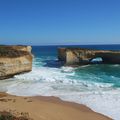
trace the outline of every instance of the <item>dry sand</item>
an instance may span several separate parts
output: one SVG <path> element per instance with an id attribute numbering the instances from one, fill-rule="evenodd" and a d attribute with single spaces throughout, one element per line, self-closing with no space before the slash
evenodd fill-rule
<path id="1" fill-rule="evenodd" d="M 30 118 L 32 118 L 35 120 L 111 120 L 111 119 L 105 116 L 100 114 L 93 111 L 87 107 L 83 105 L 77 104 L 78 103 L 67 102 L 63 101 L 58 98 L 54 97 L 21 97 L 9 95 L 4 93 L 0 93 L 0 111 L 13 111 L 17 113 L 25 112 L 29 113 Z"/>

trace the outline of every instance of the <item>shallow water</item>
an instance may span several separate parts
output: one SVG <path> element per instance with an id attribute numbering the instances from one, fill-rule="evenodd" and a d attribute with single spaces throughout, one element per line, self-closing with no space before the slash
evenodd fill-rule
<path id="1" fill-rule="evenodd" d="M 0 82 L 0 91 L 4 91 L 10 94 L 25 96 L 33 96 L 37 95 L 50 96 L 57 96 L 64 100 L 74 101 L 75 102 L 84 104 L 90 107 L 94 110 L 101 113 L 109 116 L 117 120 L 119 120 L 120 118 L 119 113 L 120 115 L 120 65 L 96 65 L 98 64 L 83 66 L 78 68 L 66 67 L 61 66 L 61 65 L 62 64 L 57 62 L 57 47 L 59 46 L 41 46 L 36 47 L 33 47 L 33 52 L 35 56 L 33 64 L 33 70 L 30 72 L 25 74 L 19 75 L 17 75 L 13 78 L 7 80 L 1 81 Z M 111 49 L 118 50 L 120 47 L 120 45 L 115 46 L 108 46 L 102 45 L 104 46 L 81 46 L 84 47 L 94 48 L 101 49 Z"/>

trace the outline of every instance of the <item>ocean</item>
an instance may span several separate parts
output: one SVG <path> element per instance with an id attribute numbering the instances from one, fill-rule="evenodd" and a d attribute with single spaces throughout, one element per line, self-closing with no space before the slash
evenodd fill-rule
<path id="1" fill-rule="evenodd" d="M 19 75 L 14 76 L 14 78 L 7 79 L 3 81 L 0 81 L 0 91 L 2 92 L 6 92 L 13 95 L 24 96 L 34 96 L 38 95 L 47 96 L 55 96 L 60 98 L 63 100 L 70 101 L 78 103 L 83 104 L 89 107 L 93 110 L 108 116 L 116 120 L 120 120 L 120 65 L 118 64 L 111 65 L 103 64 L 95 64 L 78 67 L 68 67 L 62 66 L 60 62 L 57 61 L 57 48 L 60 47 L 75 47 L 90 48 L 94 49 L 113 50 L 120 50 L 120 45 L 83 45 L 77 46 L 79 45 L 75 46 L 33 46 L 33 48 L 32 52 L 34 55 L 33 65 L 33 69 L 31 72 Z"/>

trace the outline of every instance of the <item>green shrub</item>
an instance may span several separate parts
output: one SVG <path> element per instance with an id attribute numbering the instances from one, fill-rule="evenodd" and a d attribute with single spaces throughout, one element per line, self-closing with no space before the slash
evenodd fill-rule
<path id="1" fill-rule="evenodd" d="M 4 112 L 0 112 L 0 120 L 32 120 L 34 119 L 30 119 L 28 114 L 27 112 L 27 116 L 26 113 L 22 113 L 21 116 L 17 117 L 18 116 L 15 116 L 9 112 L 3 111 Z"/>

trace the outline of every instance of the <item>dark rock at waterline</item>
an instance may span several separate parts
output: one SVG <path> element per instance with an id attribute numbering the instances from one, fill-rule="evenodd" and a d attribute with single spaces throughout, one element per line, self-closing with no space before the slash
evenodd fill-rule
<path id="1" fill-rule="evenodd" d="M 65 65 L 80 65 L 93 64 L 93 59 L 100 58 L 103 60 L 101 61 L 100 59 L 100 63 L 109 64 L 120 64 L 120 51 L 104 50 L 94 50 L 90 49 L 74 48 L 59 48 L 58 51 L 58 58 L 60 61 L 64 61 Z M 97 63 L 99 63 L 99 61 L 94 62 Z"/>
<path id="2" fill-rule="evenodd" d="M 32 62 L 33 56 L 31 52 L 32 47 L 30 46 L 0 46 L 0 79 L 4 79 L 12 77 L 17 74 L 24 73 L 22 72 L 27 72 L 32 70 Z"/>

